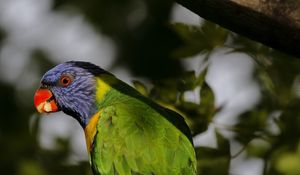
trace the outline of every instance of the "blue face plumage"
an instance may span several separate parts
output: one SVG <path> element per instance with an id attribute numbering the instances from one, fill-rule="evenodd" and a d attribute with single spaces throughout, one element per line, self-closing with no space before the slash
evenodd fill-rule
<path id="1" fill-rule="evenodd" d="M 96 111 L 95 101 L 96 85 L 95 74 L 103 72 L 102 69 L 90 63 L 84 62 L 67 62 L 58 65 L 47 72 L 43 77 L 41 82 L 42 88 L 46 88 L 50 90 L 53 94 L 59 109 L 78 120 L 81 125 L 85 127 L 89 119 Z"/>

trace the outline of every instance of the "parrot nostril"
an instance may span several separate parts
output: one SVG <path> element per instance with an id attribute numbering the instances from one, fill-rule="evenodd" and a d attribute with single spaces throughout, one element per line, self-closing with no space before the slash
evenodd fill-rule
<path id="1" fill-rule="evenodd" d="M 47 89 L 48 87 L 48 85 L 45 85 L 47 84 L 42 83 L 39 89 Z"/>

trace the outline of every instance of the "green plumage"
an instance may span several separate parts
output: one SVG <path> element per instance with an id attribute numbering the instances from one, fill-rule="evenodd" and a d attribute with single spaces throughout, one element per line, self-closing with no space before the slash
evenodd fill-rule
<path id="1" fill-rule="evenodd" d="M 184 120 L 178 113 L 160 106 L 142 95 L 132 87 L 114 77 L 112 74 L 91 63 L 79 61 L 72 61 L 60 64 L 48 71 L 43 77 L 41 82 L 41 86 L 36 92 L 34 98 L 34 103 L 38 111 L 42 113 L 56 112 L 60 110 L 76 119 L 84 129 L 87 147 L 89 153 L 93 171 L 95 175 L 196 175 L 196 160 L 190 131 Z"/>
<path id="2" fill-rule="evenodd" d="M 113 80 L 114 84 L 107 80 L 106 83 L 111 87 L 106 94 L 102 101 L 98 101 L 99 111 L 101 110 L 100 116 L 96 126 L 97 131 L 93 141 L 93 146 L 90 153 L 93 172 L 98 175 L 196 175 L 196 159 L 189 129 L 181 116 L 175 112 L 162 107 L 152 102 L 132 88 L 119 80 Z M 100 91 L 102 87 L 98 87 Z"/>

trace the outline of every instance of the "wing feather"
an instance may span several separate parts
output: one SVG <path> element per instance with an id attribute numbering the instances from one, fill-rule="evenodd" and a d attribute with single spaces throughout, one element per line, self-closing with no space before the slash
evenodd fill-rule
<path id="1" fill-rule="evenodd" d="M 129 101 L 125 104 L 120 103 L 105 108 L 101 114 L 97 127 L 98 132 L 95 137 L 92 161 L 92 167 L 102 175 L 108 175 L 112 174 L 123 175 L 173 175 L 195 175 L 195 165 L 196 163 L 194 150 L 189 138 L 172 123 L 158 112 L 141 102 L 137 101 Z M 165 113 L 170 115 L 170 112 Z"/>

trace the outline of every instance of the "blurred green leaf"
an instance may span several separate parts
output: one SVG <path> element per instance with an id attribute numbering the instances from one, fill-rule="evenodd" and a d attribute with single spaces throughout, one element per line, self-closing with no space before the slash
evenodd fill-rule
<path id="1" fill-rule="evenodd" d="M 237 128 L 235 139 L 243 144 L 247 145 L 252 139 L 256 138 L 261 136 L 261 133 L 263 133 L 266 127 L 266 123 L 268 118 L 269 113 L 263 109 L 253 109 L 255 110 L 245 112 L 239 116 L 238 122 L 235 126 L 235 128 Z"/>
<path id="2" fill-rule="evenodd" d="M 200 101 L 201 99 L 200 105 L 200 109 L 202 114 L 207 116 L 207 117 L 211 119 L 215 112 L 216 112 L 215 107 L 214 93 L 213 92 L 209 85 L 207 83 L 203 83 L 200 90 Z"/>
<path id="3" fill-rule="evenodd" d="M 132 82 L 136 90 L 139 91 L 142 95 L 147 96 L 148 96 L 148 91 L 146 86 L 142 83 L 139 81 L 136 80 L 132 81 Z"/>
<path id="4" fill-rule="evenodd" d="M 214 175 L 218 174 L 227 175 L 229 174 L 229 171 L 230 159 L 228 155 L 224 155 L 216 149 L 203 147 L 198 147 L 200 148 L 196 148 L 196 154 L 198 162 L 196 163 L 198 164 L 197 171 L 198 171 L 197 174 L 200 175 L 205 174 L 210 175 Z"/>
<path id="5" fill-rule="evenodd" d="M 18 175 L 44 175 L 48 174 L 44 171 L 43 167 L 40 166 L 39 163 L 31 161 L 32 160 L 24 160 L 24 161 L 20 163 L 18 171 Z"/>
<path id="6" fill-rule="evenodd" d="M 207 21 L 203 21 L 205 22 L 199 26 L 193 25 L 188 25 L 180 23 L 176 23 L 172 25 L 174 29 L 183 40 L 185 42 L 184 46 L 176 50 L 172 55 L 176 58 L 184 58 L 196 55 L 197 54 L 203 53 L 207 53 L 211 52 L 214 48 L 222 46 L 225 42 L 227 38 L 228 34 L 228 31 L 221 27 L 217 25 Z"/>
<path id="7" fill-rule="evenodd" d="M 277 163 L 277 165 L 278 171 L 284 174 L 289 175 L 296 175 L 300 174 L 300 169 L 299 165 L 300 163 L 300 159 L 299 155 L 297 155 L 290 153 L 291 154 L 286 154 L 281 157 L 281 158 Z"/>
<path id="8" fill-rule="evenodd" d="M 229 154 L 230 156 L 230 145 L 229 140 L 222 136 L 224 135 L 220 134 L 217 130 L 215 131 L 216 135 L 218 150 L 222 152 L 223 154 L 228 156 Z"/>
<path id="9" fill-rule="evenodd" d="M 284 152 L 278 156 L 276 163 L 276 167 L 279 172 L 283 174 L 290 175 L 295 175 L 300 174 L 300 166 L 299 168 L 300 160 L 300 143 L 294 153 L 290 151 Z"/>
<path id="10" fill-rule="evenodd" d="M 271 146 L 269 142 L 260 138 L 256 139 L 254 139 L 247 145 L 246 146 L 247 155 L 251 157 L 264 157 L 267 153 L 270 150 Z"/>
<path id="11" fill-rule="evenodd" d="M 201 87 L 205 81 L 206 75 L 208 70 L 207 66 L 198 76 L 196 79 L 195 84 Z"/>
<path id="12" fill-rule="evenodd" d="M 208 126 L 210 122 L 209 117 L 205 115 L 202 115 L 201 111 L 200 110 L 199 104 L 197 104 L 189 102 L 183 102 L 175 107 L 185 114 L 187 118 L 190 122 L 188 123 L 190 124 L 189 126 L 191 130 L 193 135 L 196 135 L 205 131 L 208 129 Z"/>
<path id="13" fill-rule="evenodd" d="M 217 149 L 205 147 L 199 147 L 195 149 L 196 151 L 196 155 L 198 160 L 197 164 L 198 174 L 212 174 L 210 175 L 216 174 L 220 174 L 224 175 L 229 174 L 230 158 L 230 148 L 229 141 L 222 136 L 221 134 L 216 131 L 217 143 Z"/>
<path id="14" fill-rule="evenodd" d="M 182 76 L 178 77 L 176 81 L 178 82 L 178 89 L 181 93 L 182 92 L 195 89 L 196 85 L 197 86 L 196 82 L 196 78 L 195 71 L 186 71 Z"/>
<path id="15" fill-rule="evenodd" d="M 272 63 L 272 58 L 271 54 L 273 50 L 272 48 L 267 47 L 264 45 L 260 43 L 250 40 L 249 39 L 239 35 L 231 33 L 230 38 L 232 39 L 231 42 L 230 46 L 235 50 L 233 51 L 245 53 L 252 57 L 253 59 L 256 63 L 264 68 L 271 65 Z"/>

